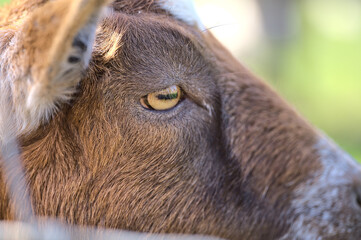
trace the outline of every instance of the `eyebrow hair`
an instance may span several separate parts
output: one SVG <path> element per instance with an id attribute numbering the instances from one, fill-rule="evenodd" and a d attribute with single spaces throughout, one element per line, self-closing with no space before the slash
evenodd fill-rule
<path id="1" fill-rule="evenodd" d="M 175 40 L 179 41 L 180 40 L 187 43 L 192 45 L 196 49 L 200 50 L 201 46 L 201 38 L 202 32 L 195 29 L 180 21 L 175 19 L 169 15 L 165 14 L 160 15 L 153 12 L 147 12 L 136 15 L 128 14 L 118 11 L 117 10 L 109 21 L 111 21 L 111 26 L 119 29 L 119 25 L 122 25 L 122 29 L 123 33 L 131 32 L 132 33 L 137 33 L 143 31 L 140 29 L 146 29 L 150 31 L 150 33 L 159 33 L 156 29 L 160 30 L 164 30 L 165 33 L 168 33 L 173 36 Z"/>

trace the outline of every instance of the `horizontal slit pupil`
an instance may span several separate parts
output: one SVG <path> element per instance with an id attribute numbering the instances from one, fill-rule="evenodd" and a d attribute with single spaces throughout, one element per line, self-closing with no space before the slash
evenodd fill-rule
<path id="1" fill-rule="evenodd" d="M 173 93 L 171 94 L 161 94 L 157 95 L 157 99 L 160 100 L 169 100 L 176 99 L 178 97 L 178 93 Z"/>

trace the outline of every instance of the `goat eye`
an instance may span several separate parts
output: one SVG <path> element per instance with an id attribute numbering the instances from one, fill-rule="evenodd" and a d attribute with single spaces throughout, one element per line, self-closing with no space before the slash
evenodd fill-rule
<path id="1" fill-rule="evenodd" d="M 145 108 L 160 111 L 168 110 L 174 107 L 181 101 L 183 94 L 182 90 L 178 86 L 174 85 L 167 88 L 157 92 L 151 93 L 141 98 L 140 101 L 141 105 Z"/>

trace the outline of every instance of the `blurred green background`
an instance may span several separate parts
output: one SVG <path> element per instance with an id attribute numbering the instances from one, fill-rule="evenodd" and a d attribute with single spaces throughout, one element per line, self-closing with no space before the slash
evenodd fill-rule
<path id="1" fill-rule="evenodd" d="M 195 0 L 197 8 L 201 18 L 207 27 L 247 66 L 258 75 L 269 82 L 307 119 L 325 132 L 354 157 L 361 162 L 361 71 L 361 1 L 356 0 L 214 0 Z M 9 1 L 0 0 L 0 4 Z"/>
<path id="2" fill-rule="evenodd" d="M 201 18 L 207 27 L 238 57 L 240 61 L 258 75 L 267 81 L 303 115 L 306 119 L 326 133 L 361 163 L 361 31 L 361 0 L 210 0 L 195 0 Z"/>
<path id="3" fill-rule="evenodd" d="M 4 5 L 2 4 L 8 2 L 11 0 L 0 0 L 0 5 Z"/>

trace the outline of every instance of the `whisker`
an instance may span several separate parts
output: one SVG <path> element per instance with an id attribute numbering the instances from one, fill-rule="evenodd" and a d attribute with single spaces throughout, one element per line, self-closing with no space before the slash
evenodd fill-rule
<path id="1" fill-rule="evenodd" d="M 237 23 L 226 23 L 228 24 L 223 24 L 217 25 L 207 28 L 203 30 L 202 31 L 202 32 L 206 32 L 215 28 L 227 26 L 233 25 L 237 25 Z"/>

